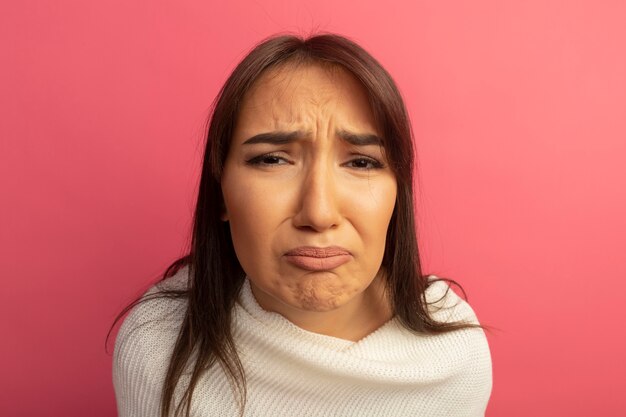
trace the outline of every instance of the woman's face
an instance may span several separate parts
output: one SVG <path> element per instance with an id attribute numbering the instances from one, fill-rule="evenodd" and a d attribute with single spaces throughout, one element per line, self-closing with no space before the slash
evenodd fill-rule
<path id="1" fill-rule="evenodd" d="M 265 310 L 279 312 L 288 318 L 294 314 L 331 311 L 350 307 L 354 313 L 368 308 L 367 290 L 374 281 L 382 282 L 384 278 L 381 268 L 387 230 L 396 200 L 396 181 L 380 144 L 380 136 L 363 87 L 351 74 L 340 68 L 326 69 L 316 65 L 288 66 L 264 73 L 243 99 L 223 173 L 222 187 L 225 204 L 224 220 L 228 220 L 236 254 L 250 281 L 255 298 Z"/>

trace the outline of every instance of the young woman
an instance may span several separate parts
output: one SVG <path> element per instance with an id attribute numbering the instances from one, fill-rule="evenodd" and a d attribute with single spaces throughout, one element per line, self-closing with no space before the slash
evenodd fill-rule
<path id="1" fill-rule="evenodd" d="M 273 37 L 259 44 L 237 66 L 218 95 L 210 121 L 199 190 L 190 253 L 170 266 L 159 283 L 134 304 L 118 335 L 115 347 L 113 377 L 120 416 L 483 416 L 492 387 L 491 359 L 485 335 L 471 307 L 448 287 L 447 280 L 421 274 L 413 207 L 413 149 L 410 125 L 404 104 L 391 77 L 373 57 L 345 37 L 326 34 L 303 39 L 292 36 Z"/>

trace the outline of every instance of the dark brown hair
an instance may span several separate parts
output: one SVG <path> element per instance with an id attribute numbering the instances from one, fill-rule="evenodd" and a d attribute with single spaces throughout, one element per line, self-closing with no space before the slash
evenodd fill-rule
<path id="1" fill-rule="evenodd" d="M 171 277 L 183 266 L 190 266 L 188 287 L 183 290 L 163 290 L 150 297 L 140 299 L 131 304 L 118 316 L 118 320 L 138 303 L 157 297 L 178 297 L 186 299 L 188 305 L 170 361 L 162 393 L 161 416 L 166 417 L 174 407 L 174 415 L 189 415 L 193 392 L 201 375 L 212 366 L 221 366 L 228 376 L 242 412 L 245 406 L 246 392 L 245 373 L 237 353 L 231 330 L 231 315 L 246 276 L 234 251 L 228 223 L 220 220 L 223 204 L 221 175 L 240 107 L 244 96 L 263 72 L 281 65 L 315 64 L 345 69 L 359 80 L 367 92 L 372 111 L 381 130 L 386 155 L 397 181 L 397 194 L 395 206 L 388 228 L 382 266 L 386 271 L 386 286 L 395 315 L 404 326 L 414 332 L 432 334 L 482 326 L 465 322 L 441 323 L 431 319 L 425 297 L 426 288 L 433 283 L 421 271 L 414 216 L 413 191 L 414 151 L 410 122 L 402 99 L 392 78 L 382 66 L 360 46 L 345 37 L 333 34 L 320 34 L 305 39 L 289 35 L 273 37 L 258 44 L 236 67 L 217 96 L 209 123 L 189 254 L 175 261 L 164 273 L 163 279 Z M 191 376 L 179 404 L 174 404 L 174 391 L 186 369 L 191 369 Z M 454 280 L 444 280 L 458 285 Z"/>

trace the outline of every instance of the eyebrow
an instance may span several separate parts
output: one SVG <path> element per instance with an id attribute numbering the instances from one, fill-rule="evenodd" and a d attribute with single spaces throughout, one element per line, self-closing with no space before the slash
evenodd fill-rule
<path id="1" fill-rule="evenodd" d="M 337 131 L 337 135 L 345 141 L 352 145 L 359 146 L 365 146 L 372 145 L 383 146 L 383 140 L 378 136 L 374 134 L 360 134 L 347 131 L 343 130 Z"/>
<path id="2" fill-rule="evenodd" d="M 264 144 L 282 145 L 292 143 L 301 138 L 308 138 L 311 136 L 310 132 L 296 131 L 289 132 L 277 131 L 272 132 L 268 132 L 255 135 L 243 142 L 243 145 L 255 144 L 266 143 Z M 374 134 L 363 134 L 351 132 L 345 130 L 341 130 L 336 133 L 341 139 L 350 144 L 356 146 L 367 146 L 371 145 L 382 146 L 383 142 L 382 138 Z"/>

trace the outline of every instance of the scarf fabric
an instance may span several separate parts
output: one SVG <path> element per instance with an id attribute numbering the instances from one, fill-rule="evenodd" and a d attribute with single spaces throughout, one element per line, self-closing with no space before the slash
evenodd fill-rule
<path id="1" fill-rule="evenodd" d="M 492 383 L 491 356 L 483 329 L 465 329 L 437 335 L 420 335 L 405 329 L 395 317 L 361 340 L 355 342 L 311 332 L 298 327 L 279 314 L 263 310 L 257 302 L 246 279 L 233 315 L 233 335 L 246 375 L 247 396 L 244 416 L 362 417 L 385 416 L 459 417 L 483 416 L 491 393 Z M 116 339 L 113 373 L 119 417 L 158 417 L 162 386 L 171 354 L 186 307 L 185 300 L 155 299 L 139 305 L 126 319 Z M 213 366 L 202 377 L 194 392 L 191 416 L 238 416 L 239 409 L 226 375 L 220 366 Z M 439 321 L 463 321 L 479 323 L 472 308 L 441 280 L 427 287 L 426 298 L 433 318 Z M 180 285 L 186 281 L 186 267 L 161 284 Z"/>

